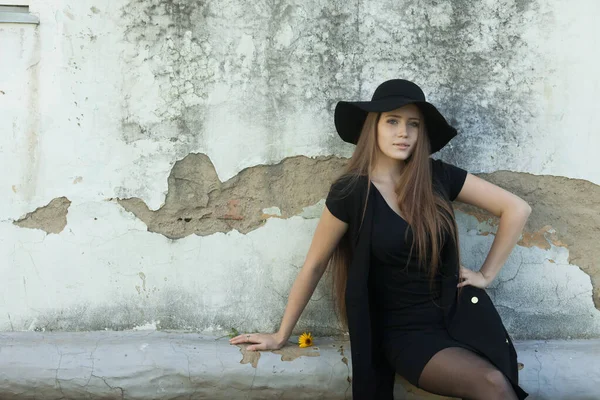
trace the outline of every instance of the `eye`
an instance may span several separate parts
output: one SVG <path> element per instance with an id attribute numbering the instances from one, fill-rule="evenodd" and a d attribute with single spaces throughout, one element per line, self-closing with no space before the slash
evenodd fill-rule
<path id="1" fill-rule="evenodd" d="M 418 128 L 419 127 L 419 123 L 415 121 L 411 123 L 411 126 Z"/>
<path id="2" fill-rule="evenodd" d="M 397 124 L 397 120 L 395 119 L 389 119 L 386 121 L 390 124 L 395 125 Z"/>

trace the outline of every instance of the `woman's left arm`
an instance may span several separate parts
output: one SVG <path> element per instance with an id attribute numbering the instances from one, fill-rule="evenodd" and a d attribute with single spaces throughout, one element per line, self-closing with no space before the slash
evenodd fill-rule
<path id="1" fill-rule="evenodd" d="M 500 218 L 498 229 L 487 257 L 479 271 L 473 271 L 461 266 L 459 287 L 469 285 L 484 288 L 488 286 L 495 278 L 519 239 L 526 222 L 531 212 L 531 208 L 528 203 L 514 194 L 469 173 L 466 178 L 462 188 L 455 200 L 478 207 L 487 211 Z"/>

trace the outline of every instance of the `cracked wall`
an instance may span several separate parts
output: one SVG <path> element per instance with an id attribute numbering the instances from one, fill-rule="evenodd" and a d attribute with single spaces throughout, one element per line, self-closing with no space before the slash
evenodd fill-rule
<path id="1" fill-rule="evenodd" d="M 3 268 L 4 301 L 0 315 L 0 330 L 65 331 L 143 329 L 174 329 L 213 332 L 235 328 L 241 330 L 271 330 L 278 323 L 290 286 L 302 263 L 317 221 L 316 217 L 269 218 L 263 226 L 244 235 L 235 230 L 204 236 L 192 235 L 176 240 L 148 231 L 146 225 L 113 200 L 98 203 L 72 204 L 69 210 L 67 228 L 57 235 L 48 236 L 41 230 L 22 229 L 12 224 L 0 224 L 0 234 L 17 242 L 17 248 L 0 247 L 0 266 L 13 265 L 18 268 Z M 340 333 L 332 313 L 322 311 L 332 309 L 327 280 L 323 279 L 319 285 L 298 325 L 298 329 L 330 334 Z M 144 250 L 131 251 L 143 243 Z"/>
<path id="2" fill-rule="evenodd" d="M 600 309 L 600 248 L 597 244 L 600 237 L 600 186 L 585 180 L 551 176 L 542 176 L 504 171 L 500 171 L 490 174 L 480 174 L 482 178 L 490 181 L 520 196 L 532 205 L 533 210 L 527 223 L 523 237 L 519 245 L 525 247 L 536 247 L 545 251 L 550 251 L 556 247 L 562 247 L 568 250 L 568 262 L 577 266 L 589 276 L 594 287 L 593 298 L 596 308 Z M 497 218 L 477 212 L 472 206 L 460 205 L 458 209 L 465 213 L 476 216 L 479 222 L 477 231 L 481 234 L 493 232 L 497 224 Z"/>
<path id="3" fill-rule="evenodd" d="M 0 330 L 181 329 L 216 331 L 231 329 L 271 330 L 277 327 L 292 281 L 303 262 L 329 184 L 353 149 L 339 140 L 334 131 L 332 113 L 337 99 L 368 99 L 379 82 L 400 76 L 415 80 L 461 132 L 439 156 L 476 174 L 511 169 L 484 176 L 526 198 L 535 208 L 525 234 L 492 293 L 513 333 L 526 337 L 598 337 L 598 255 L 593 243 L 598 236 L 597 195 L 600 173 L 595 151 L 600 145 L 598 113 L 593 113 L 598 97 L 595 45 L 600 29 L 588 16 L 600 14 L 600 2 L 582 0 L 576 5 L 546 0 L 476 2 L 441 0 L 353 2 L 284 0 L 252 3 L 230 0 L 215 2 L 151 0 L 114 0 L 109 7 L 95 1 L 60 2 L 37 0 L 30 5 L 41 21 L 39 26 L 0 25 L 0 45 L 8 62 L 0 64 L 0 132 L 0 163 L 4 172 L 0 177 L 0 271 L 3 277 Z M 493 237 L 494 221 L 478 211 L 461 207 L 458 212 L 468 265 L 477 265 Z M 305 311 L 298 328 L 324 334 L 338 333 L 324 282 Z"/>
<path id="4" fill-rule="evenodd" d="M 204 155 L 191 154 L 175 164 L 169 178 L 169 190 L 164 207 L 153 212 L 139 199 L 117 200 L 125 209 L 132 212 L 147 225 L 149 231 L 160 233 L 170 238 L 180 238 L 191 234 L 208 235 L 233 229 L 246 233 L 261 226 L 266 219 L 274 215 L 265 213 L 266 206 L 274 206 L 278 217 L 286 218 L 298 214 L 307 206 L 315 203 L 326 195 L 330 183 L 342 169 L 346 161 L 335 157 L 316 160 L 303 157 L 288 159 L 277 165 L 253 167 L 246 169 L 225 183 L 220 182 L 209 159 Z M 600 226 L 600 187 L 588 181 L 562 177 L 546 176 L 499 171 L 492 174 L 478 174 L 483 178 L 519 195 L 531 204 L 534 210 L 525 229 L 523 237 L 518 244 L 524 247 L 537 247 L 543 250 L 550 250 L 554 245 L 569 249 L 569 262 L 573 261 L 590 276 L 595 289 L 593 299 L 596 306 L 600 308 L 600 254 L 595 234 Z M 485 235 L 494 231 L 498 219 L 482 210 L 463 204 L 458 204 L 457 209 L 478 219 L 478 234 Z"/>
<path id="5" fill-rule="evenodd" d="M 68 216 L 70 232 L 77 237 L 84 232 L 99 236 L 94 240 L 72 241 L 66 237 L 52 245 L 28 246 L 29 258 L 38 278 L 21 282 L 18 270 L 7 275 L 7 280 L 23 290 L 14 296 L 18 299 L 41 286 L 58 292 L 51 305 L 34 317 L 24 317 L 18 311 L 4 322 L 12 329 L 57 330 L 150 329 L 239 330 L 272 330 L 277 326 L 295 275 L 302 264 L 330 182 L 344 166 L 346 160 L 335 157 L 315 159 L 295 157 L 277 164 L 251 167 L 224 183 L 217 178 L 210 160 L 203 154 L 192 154 L 175 164 L 169 179 L 169 191 L 164 207 L 151 212 L 140 199 L 110 200 L 101 205 L 71 206 Z M 519 338 L 593 337 L 600 335 L 600 313 L 594 306 L 598 291 L 597 251 L 592 233 L 599 225 L 598 185 L 582 180 L 500 171 L 482 177 L 526 199 L 534 209 L 523 236 L 490 291 L 512 333 Z M 457 203 L 457 216 L 461 233 L 463 262 L 470 267 L 480 266 L 493 238 L 497 220 L 481 210 Z M 340 334 L 332 311 L 326 277 L 320 284 L 298 326 L 299 330 L 308 329 L 317 334 Z M 81 270 L 48 288 L 53 271 L 41 271 L 36 265 L 51 262 L 53 251 L 71 255 L 80 248 L 80 261 L 93 259 L 105 267 L 91 271 Z M 55 305 L 68 301 L 72 289 L 91 279 L 97 284 L 66 309 Z M 131 254 L 129 245 L 144 240 L 144 251 Z M 91 300 L 101 293 L 110 293 L 110 301 L 100 304 Z M 18 230 L 10 235 L 27 236 L 29 230 Z"/>
<path id="6" fill-rule="evenodd" d="M 600 255 L 597 244 L 600 221 L 600 187 L 588 181 L 551 176 L 542 176 L 504 171 L 500 171 L 490 174 L 480 174 L 481 177 L 514 193 L 528 201 L 533 210 L 520 240 L 495 281 L 488 290 L 509 330 L 518 338 L 551 338 L 598 337 L 600 330 L 600 268 L 598 262 Z M 468 205 L 456 203 L 456 212 L 461 234 L 462 263 L 476 269 L 483 263 L 493 240 L 498 221 L 494 216 Z"/>

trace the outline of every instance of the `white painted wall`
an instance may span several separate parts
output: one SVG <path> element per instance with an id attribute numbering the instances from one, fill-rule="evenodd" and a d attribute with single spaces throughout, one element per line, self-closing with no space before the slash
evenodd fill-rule
<path id="1" fill-rule="evenodd" d="M 600 185 L 600 165 L 595 152 L 600 146 L 599 79 L 598 74 L 600 28 L 593 23 L 593 16 L 600 15 L 600 3 L 594 0 L 559 1 L 529 1 L 520 15 L 516 1 L 483 1 L 475 7 L 442 0 L 433 10 L 413 1 L 391 11 L 387 1 L 368 2 L 353 10 L 341 2 L 285 2 L 279 8 L 228 0 L 205 10 L 192 10 L 189 23 L 159 12 L 148 18 L 149 6 L 163 11 L 167 1 L 31 0 L 31 11 L 40 17 L 40 26 L 0 24 L 0 231 L 0 293 L 0 330 L 60 327 L 63 312 L 65 327 L 98 328 L 117 326 L 124 327 L 166 320 L 163 312 L 181 320 L 175 326 L 206 329 L 229 328 L 226 324 L 273 330 L 286 302 L 282 299 L 304 257 L 316 220 L 299 217 L 272 221 L 245 236 L 235 232 L 173 241 L 146 231 L 146 227 L 109 198 L 140 197 L 154 210 L 163 204 L 170 170 L 174 162 L 191 152 L 207 153 L 224 181 L 248 166 L 275 163 L 292 155 L 350 155 L 353 148 L 336 139 L 331 112 L 338 99 L 369 99 L 376 85 L 386 79 L 401 76 L 418 81 L 437 104 L 456 120 L 462 134 L 441 155 L 473 172 L 503 169 L 586 179 Z M 16 227 L 11 222 L 62 195 L 72 201 L 65 230 L 57 235 Z M 305 324 L 333 325 L 333 317 L 318 311 L 328 304 L 319 302 L 307 310 Z M 479 16 L 463 31 L 456 31 L 453 23 L 463 11 Z M 557 281 L 565 274 L 584 281 L 587 275 L 577 270 L 551 272 Z M 457 50 L 443 44 L 443 39 L 470 43 Z M 517 45 L 510 47 L 511 33 L 518 37 Z M 433 40 L 426 45 L 419 41 L 429 34 Z M 499 15 L 512 23 L 502 25 Z M 484 70 L 475 64 L 483 58 Z"/>

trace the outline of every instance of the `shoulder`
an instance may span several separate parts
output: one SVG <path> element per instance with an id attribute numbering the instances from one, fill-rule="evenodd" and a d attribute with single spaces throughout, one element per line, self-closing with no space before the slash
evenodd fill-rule
<path id="1" fill-rule="evenodd" d="M 450 163 L 437 159 L 430 158 L 433 184 L 442 189 L 451 201 L 455 199 L 462 188 L 463 185 L 468 173 L 465 169 L 456 166 Z"/>
<path id="2" fill-rule="evenodd" d="M 369 180 L 367 176 L 361 175 L 358 176 L 354 175 L 343 175 L 337 179 L 331 184 L 327 199 L 330 201 L 343 201 L 349 205 L 355 204 L 365 194 Z"/>
<path id="3" fill-rule="evenodd" d="M 351 175 L 345 174 L 338 178 L 332 183 L 330 187 L 331 191 L 335 194 L 342 194 L 346 196 L 355 196 L 366 187 L 369 178 L 365 175 Z"/>
<path id="4" fill-rule="evenodd" d="M 429 158 L 431 167 L 432 174 L 434 177 L 445 178 L 449 178 L 453 176 L 453 174 L 466 173 L 467 171 L 448 162 L 443 161 L 438 159 Z"/>
<path id="5" fill-rule="evenodd" d="M 361 204 L 361 200 L 364 196 L 369 180 L 367 176 L 359 175 L 343 175 L 337 179 L 331 184 L 329 192 L 326 199 L 326 205 L 330 212 L 339 219 L 345 222 L 350 222 L 354 215 L 358 206 Z"/>
<path id="6" fill-rule="evenodd" d="M 432 171 L 433 176 L 442 175 L 446 172 L 447 169 L 452 167 L 452 164 L 450 164 L 439 159 L 429 158 L 430 163 Z"/>

